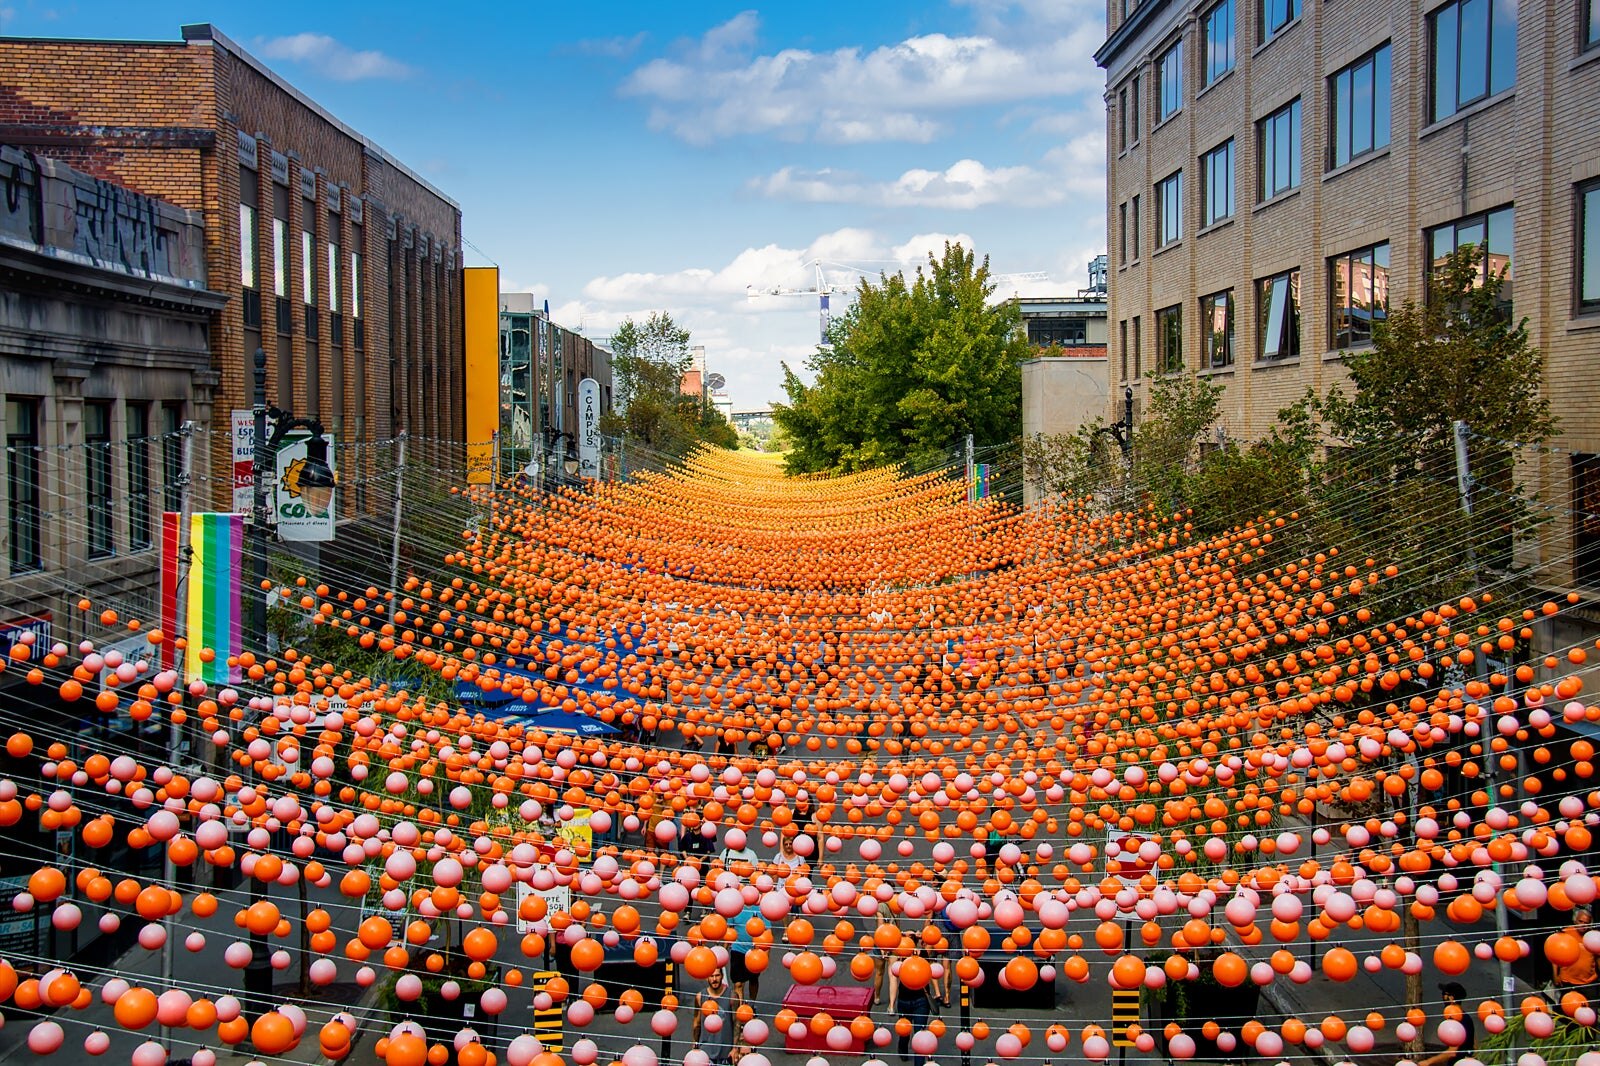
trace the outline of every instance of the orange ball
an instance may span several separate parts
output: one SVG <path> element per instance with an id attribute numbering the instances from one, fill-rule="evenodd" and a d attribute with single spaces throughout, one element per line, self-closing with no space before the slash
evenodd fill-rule
<path id="1" fill-rule="evenodd" d="M 113 1007 L 113 1013 L 119 1024 L 130 1030 L 141 1030 L 155 1020 L 158 1007 L 158 999 L 154 992 L 142 987 L 136 986 L 126 990 L 117 999 Z"/>

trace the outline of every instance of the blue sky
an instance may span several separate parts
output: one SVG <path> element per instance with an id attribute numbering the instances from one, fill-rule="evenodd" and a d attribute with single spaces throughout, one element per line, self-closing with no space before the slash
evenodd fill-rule
<path id="1" fill-rule="evenodd" d="M 1104 6 L 1092 0 L 943 0 L 767 5 L 728 3 L 310 4 L 118 3 L 0 0 L 0 30 L 7 34 L 175 39 L 183 23 L 211 21 L 324 105 L 461 202 L 470 261 L 499 263 L 503 287 L 548 297 L 557 321 L 601 340 L 625 316 L 669 309 L 707 348 L 708 366 L 725 374 L 736 410 L 782 399 L 780 359 L 798 367 L 816 344 L 816 302 L 809 297 L 747 299 L 745 287 L 811 287 L 810 259 L 829 259 L 828 282 L 849 288 L 858 274 L 915 262 L 953 236 L 990 255 L 996 272 L 1048 272 L 1050 283 L 1008 281 L 1005 291 L 1073 291 L 1084 281 L 1087 259 L 1104 249 L 1104 117 L 1101 75 L 1090 56 L 1104 36 Z"/>

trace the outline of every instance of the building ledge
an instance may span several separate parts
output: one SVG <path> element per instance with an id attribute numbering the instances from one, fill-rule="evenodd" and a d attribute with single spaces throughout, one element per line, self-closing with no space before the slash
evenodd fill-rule
<path id="1" fill-rule="evenodd" d="M 1181 237 L 1173 241 L 1156 249 L 1153 254 L 1153 257 L 1158 258 L 1182 246 L 1185 239 Z"/>
<path id="2" fill-rule="evenodd" d="M 1386 146 L 1363 154 L 1339 166 L 1325 172 L 1323 176 L 1324 183 L 1334 179 L 1375 161 L 1389 156 L 1391 152 L 1391 145 Z"/>
<path id="3" fill-rule="evenodd" d="M 1568 67 L 1569 73 L 1600 60 L 1600 45 L 1590 45 L 1572 60 Z"/>
<path id="4" fill-rule="evenodd" d="M 1281 192 L 1266 200 L 1260 201 L 1252 207 L 1252 212 L 1261 212 L 1298 196 L 1302 192 L 1303 184 Z"/>
<path id="5" fill-rule="evenodd" d="M 1235 74 L 1237 69 L 1237 64 L 1220 75 L 1214 80 L 1200 89 L 1195 96 L 1196 103 L 1197 102 L 1216 87 L 1224 83 Z"/>
<path id="6" fill-rule="evenodd" d="M 1515 97 L 1516 89 L 1513 87 L 1462 108 L 1453 114 L 1424 127 L 1417 134 L 1419 141 L 1491 108 Z"/>
<path id="7" fill-rule="evenodd" d="M 161 306 L 202 315 L 220 311 L 230 301 L 227 295 L 175 279 L 139 276 L 100 266 L 83 257 L 0 239 L 0 269 L 40 278 L 63 287 L 94 291 L 136 303 Z"/>
<path id="8" fill-rule="evenodd" d="M 1226 228 L 1234 224 L 1236 220 L 1236 215 L 1230 215 L 1206 226 L 1197 231 L 1195 235 L 1197 238 L 1206 236 Z"/>
<path id="9" fill-rule="evenodd" d="M 1280 28 L 1270 37 L 1254 47 L 1251 53 L 1252 60 L 1292 31 L 1299 27 L 1304 18 L 1303 14 L 1297 16 Z"/>
<path id="10" fill-rule="evenodd" d="M 1270 370 L 1293 366 L 1298 366 L 1302 363 L 1300 356 L 1275 359 L 1262 359 L 1258 358 L 1252 361 L 1251 370 L 1256 371 Z"/>
<path id="11" fill-rule="evenodd" d="M 1568 332 L 1584 332 L 1600 330 L 1600 312 L 1587 312 L 1582 314 L 1574 315 L 1567 322 L 1564 329 Z"/>

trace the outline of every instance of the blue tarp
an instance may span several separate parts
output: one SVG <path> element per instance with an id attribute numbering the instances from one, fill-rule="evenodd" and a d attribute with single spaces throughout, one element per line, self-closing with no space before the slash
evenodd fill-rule
<path id="1" fill-rule="evenodd" d="M 579 713 L 557 710 L 534 715 L 514 714 L 498 716 L 500 721 L 521 723 L 528 728 L 537 728 L 549 732 L 571 733 L 586 736 L 614 735 L 621 732 L 611 725 Z"/>

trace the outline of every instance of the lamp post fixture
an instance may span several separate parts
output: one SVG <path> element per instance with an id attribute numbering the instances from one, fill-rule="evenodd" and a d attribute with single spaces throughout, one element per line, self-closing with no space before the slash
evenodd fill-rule
<path id="1" fill-rule="evenodd" d="M 1131 460 L 1132 436 L 1134 425 L 1133 413 L 1134 393 L 1131 385 L 1124 388 L 1124 411 L 1123 418 L 1117 422 L 1100 428 L 1097 432 L 1111 437 L 1116 441 L 1126 462 Z"/>

